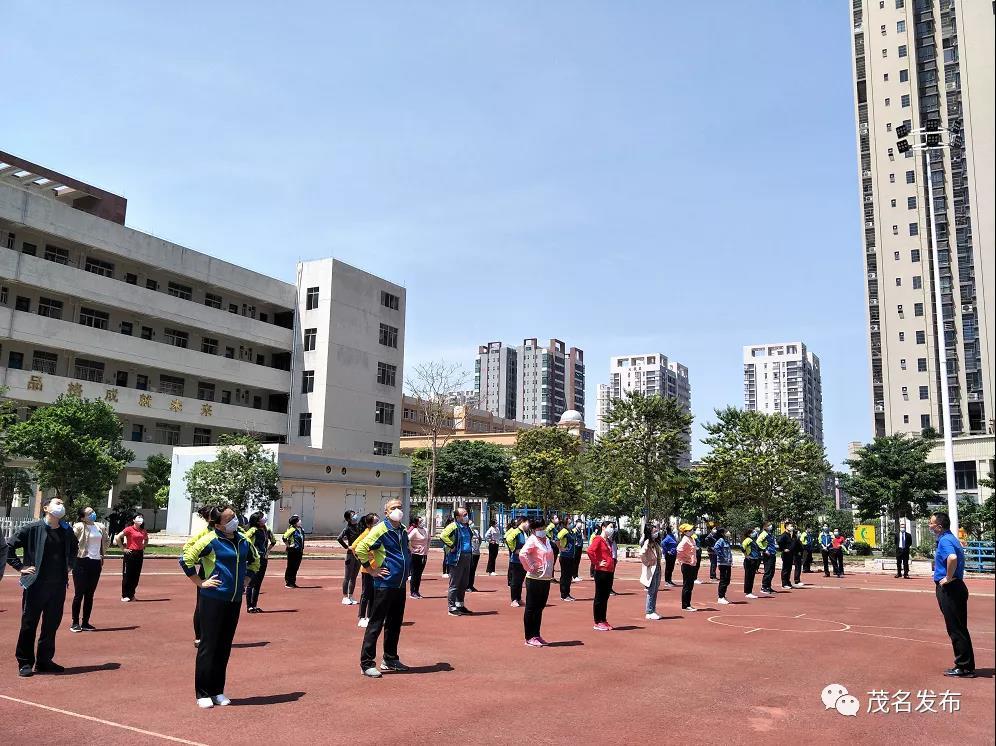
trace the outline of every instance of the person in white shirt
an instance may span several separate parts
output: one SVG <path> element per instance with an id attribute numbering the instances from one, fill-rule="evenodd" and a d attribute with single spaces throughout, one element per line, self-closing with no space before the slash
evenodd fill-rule
<path id="1" fill-rule="evenodd" d="M 498 556 L 500 544 L 502 540 L 502 533 L 497 526 L 497 520 L 494 518 L 490 518 L 489 527 L 484 535 L 484 540 L 488 546 L 488 561 L 486 571 L 489 576 L 496 576 L 496 561 Z"/>
<path id="2" fill-rule="evenodd" d="M 94 595 L 99 581 L 109 539 L 106 531 L 102 525 L 97 522 L 97 515 L 92 507 L 86 506 L 77 510 L 77 522 L 72 527 L 78 543 L 77 559 L 72 571 L 74 588 L 74 595 L 72 603 L 72 619 L 71 632 L 93 631 L 97 629 L 90 624 Z"/>

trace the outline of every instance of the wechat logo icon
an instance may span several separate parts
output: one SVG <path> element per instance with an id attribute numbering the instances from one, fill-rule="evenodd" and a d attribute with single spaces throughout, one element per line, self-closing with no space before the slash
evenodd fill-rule
<path id="1" fill-rule="evenodd" d="M 821 691 L 821 699 L 826 709 L 835 709 L 839 714 L 852 717 L 857 715 L 857 713 L 860 709 L 860 703 L 857 698 L 849 694 L 847 688 L 840 684 L 829 684 Z"/>

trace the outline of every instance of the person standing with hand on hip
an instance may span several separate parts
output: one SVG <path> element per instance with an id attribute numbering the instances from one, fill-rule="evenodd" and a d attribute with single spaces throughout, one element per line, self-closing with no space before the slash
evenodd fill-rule
<path id="1" fill-rule="evenodd" d="M 460 506 L 454 512 L 454 521 L 443 529 L 439 537 L 446 549 L 445 563 L 449 579 L 448 598 L 448 612 L 451 617 L 471 614 L 464 604 L 465 594 L 470 584 L 471 570 L 473 559 L 473 536 L 469 524 L 469 513 L 467 508 Z"/>
<path id="2" fill-rule="evenodd" d="M 757 543 L 757 539 L 760 532 L 760 528 L 754 528 L 749 535 L 742 543 L 744 558 L 743 564 L 744 568 L 744 585 L 743 585 L 745 597 L 749 599 L 757 599 L 758 597 L 753 592 L 755 578 L 761 562 L 761 550 Z"/>
<path id="3" fill-rule="evenodd" d="M 301 522 L 300 515 L 295 514 L 290 517 L 287 530 L 283 533 L 282 540 L 286 548 L 285 588 L 297 589 L 297 575 L 302 561 L 305 542 L 305 537 Z"/>
<path id="4" fill-rule="evenodd" d="M 594 573 L 595 588 L 593 602 L 594 631 L 610 631 L 614 628 L 607 621 L 607 609 L 609 597 L 612 593 L 612 587 L 616 562 L 611 546 L 614 534 L 614 526 L 612 521 L 602 521 L 600 533 L 592 536 L 587 551 Z"/>
<path id="5" fill-rule="evenodd" d="M 144 527 L 144 517 L 140 513 L 132 518 L 132 524 L 124 528 L 115 538 L 115 544 L 123 548 L 122 583 L 122 602 L 129 602 L 134 600 L 144 561 L 144 550 L 148 542 L 148 534 Z"/>
<path id="6" fill-rule="evenodd" d="M 252 543 L 259 558 L 259 568 L 252 578 L 245 592 L 247 609 L 247 613 L 261 613 L 258 603 L 262 583 L 265 577 L 268 561 L 268 553 L 276 543 L 274 535 L 267 525 L 267 516 L 260 511 L 256 511 L 249 518 L 249 528 L 245 531 L 245 535 Z"/>
<path id="7" fill-rule="evenodd" d="M 504 536 L 505 543 L 509 551 L 508 580 L 511 601 L 509 606 L 516 608 L 521 607 L 523 585 L 525 578 L 525 571 L 522 566 L 519 557 L 519 553 L 527 538 L 527 531 L 531 521 L 525 517 L 519 517 L 511 528 L 507 530 Z"/>
<path id="8" fill-rule="evenodd" d="M 488 558 L 486 572 L 488 576 L 492 576 L 496 575 L 496 563 L 499 552 L 502 535 L 497 526 L 497 519 L 491 518 L 489 522 L 489 526 L 484 535 L 484 540 L 487 544 L 488 554 Z"/>
<path id="9" fill-rule="evenodd" d="M 571 594 L 571 587 L 576 571 L 580 549 L 578 542 L 578 535 L 569 524 L 559 524 L 556 536 L 547 538 L 552 538 L 560 548 L 559 554 L 560 572 L 560 599 L 565 602 L 574 602 L 575 598 Z"/>
<path id="10" fill-rule="evenodd" d="M 679 526 L 679 532 L 681 536 L 677 549 L 677 561 L 681 569 L 682 581 L 682 588 L 681 607 L 683 611 L 694 612 L 698 610 L 691 605 L 694 587 L 696 579 L 698 562 L 694 526 L 686 523 Z"/>
<path id="11" fill-rule="evenodd" d="M 342 587 L 342 605 L 353 605 L 357 603 L 353 597 L 355 590 L 356 579 L 359 572 L 359 565 L 351 548 L 364 529 L 360 524 L 360 518 L 356 511 L 348 510 L 344 513 L 345 526 L 337 537 L 337 541 L 346 552 L 344 575 Z"/>
<path id="12" fill-rule="evenodd" d="M 532 647 L 541 647 L 548 644 L 540 635 L 543 612 L 548 600 L 552 581 L 555 557 L 552 545 L 547 536 L 543 520 L 538 518 L 531 521 L 532 534 L 527 540 L 519 554 L 520 561 L 526 573 L 526 601 L 523 617 L 525 644 Z"/>
<path id="13" fill-rule="evenodd" d="M 965 561 L 964 548 L 951 531 L 951 522 L 948 513 L 939 512 L 932 514 L 928 526 L 937 538 L 934 562 L 933 579 L 935 583 L 935 595 L 955 654 L 954 667 L 944 671 L 945 676 L 971 678 L 975 677 L 975 662 L 973 646 L 968 627 L 968 604 L 969 592 L 964 581 Z"/>
<path id="14" fill-rule="evenodd" d="M 78 550 L 75 564 L 73 568 L 74 595 L 72 603 L 72 621 L 71 632 L 94 631 L 95 629 L 90 623 L 94 595 L 99 581 L 109 541 L 104 527 L 97 522 L 97 515 L 91 506 L 85 506 L 79 510 L 73 529 L 78 545 Z M 82 624 L 80 613 L 82 607 Z"/>
<path id="15" fill-rule="evenodd" d="M 63 673 L 65 669 L 54 661 L 56 634 L 62 619 L 69 575 L 75 564 L 78 552 L 78 543 L 70 525 L 62 519 L 67 511 L 61 498 L 52 498 L 45 504 L 43 517 L 23 526 L 7 540 L 7 564 L 20 573 L 20 584 L 23 589 L 21 625 L 15 653 L 21 677 L 29 677 L 36 673 Z M 37 652 L 34 644 L 40 621 L 42 627 L 37 639 Z M 17 550 L 22 550 L 22 557 L 18 557 Z"/>
<path id="16" fill-rule="evenodd" d="M 721 527 L 716 529 L 716 540 L 714 546 L 716 556 L 719 581 L 718 594 L 718 603 L 724 605 L 731 603 L 726 598 L 726 593 L 730 585 L 733 561 L 730 532 Z"/>

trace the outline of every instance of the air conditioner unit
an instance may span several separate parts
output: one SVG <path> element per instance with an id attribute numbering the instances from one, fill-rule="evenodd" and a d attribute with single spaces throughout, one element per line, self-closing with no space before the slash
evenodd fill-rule
<path id="1" fill-rule="evenodd" d="M 862 134 L 867 134 L 869 130 L 869 127 L 867 123 L 861 123 L 859 126 L 859 132 Z"/>
<path id="2" fill-rule="evenodd" d="M 861 175 L 865 178 L 870 178 L 872 175 L 872 171 L 870 170 L 863 170 Z"/>
<path id="3" fill-rule="evenodd" d="M 868 220 L 870 221 L 865 221 L 865 227 L 868 228 L 874 228 L 875 224 L 876 223 L 872 220 Z"/>
<path id="4" fill-rule="evenodd" d="M 947 91 L 952 91 L 957 89 L 957 83 L 955 82 L 950 82 L 946 83 L 945 87 Z"/>
<path id="5" fill-rule="evenodd" d="M 962 304 L 961 309 L 962 313 L 969 313 L 973 311 L 974 309 L 974 305 L 972 304 Z"/>
<path id="6" fill-rule="evenodd" d="M 870 326 L 871 331 L 874 332 L 878 332 L 879 330 L 879 326 L 878 324 L 874 324 Z"/>
<path id="7" fill-rule="evenodd" d="M 866 195 L 864 198 L 864 202 L 867 203 L 873 203 L 874 199 L 873 195 Z"/>

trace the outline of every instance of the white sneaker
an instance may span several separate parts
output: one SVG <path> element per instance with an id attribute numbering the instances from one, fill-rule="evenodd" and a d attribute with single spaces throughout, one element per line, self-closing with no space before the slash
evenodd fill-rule
<path id="1" fill-rule="evenodd" d="M 351 605 L 358 605 L 359 602 L 352 597 L 350 597 L 352 596 L 348 597 L 349 603 Z"/>
<path id="2" fill-rule="evenodd" d="M 582 579 L 579 577 L 574 577 L 572 580 L 572 582 L 577 583 L 582 582 Z"/>
<path id="3" fill-rule="evenodd" d="M 724 605 L 729 605 L 730 603 L 727 599 L 723 598 L 719 599 L 718 599 L 717 603 Z"/>
<path id="4" fill-rule="evenodd" d="M 799 582 L 801 583 L 793 583 L 792 586 L 794 588 L 800 588 L 805 586 L 805 583 Z"/>
<path id="5" fill-rule="evenodd" d="M 361 628 L 365 628 L 368 626 L 369 620 L 368 618 L 360 618 L 358 621 L 357 626 Z"/>
<path id="6" fill-rule="evenodd" d="M 745 598 L 750 599 L 756 599 L 759 597 L 752 593 L 748 594 L 746 594 Z"/>
<path id="7" fill-rule="evenodd" d="M 664 586 L 668 588 L 673 588 L 677 586 L 673 583 L 669 582 L 665 582 L 664 585 Z"/>
<path id="8" fill-rule="evenodd" d="M 447 573 L 442 573 L 441 576 L 443 578 L 449 578 L 449 574 Z"/>
<path id="9" fill-rule="evenodd" d="M 513 608 L 518 608 L 522 605 L 517 601 L 512 601 L 510 605 Z"/>
<path id="10" fill-rule="evenodd" d="M 343 597 L 341 601 L 341 605 L 351 605 L 351 601 L 349 597 Z"/>
<path id="11" fill-rule="evenodd" d="M 127 603 L 131 601 L 131 599 L 126 597 L 122 597 L 121 600 L 123 602 Z"/>
<path id="12" fill-rule="evenodd" d="M 645 619 L 655 621 L 660 620 L 663 618 L 655 612 L 645 615 Z"/>
<path id="13" fill-rule="evenodd" d="M 497 574 L 493 572 L 492 572 L 487 574 L 490 576 L 494 576 Z"/>
<path id="14" fill-rule="evenodd" d="M 684 608 L 683 611 L 691 612 L 695 612 L 699 610 L 693 607 L 686 607 L 688 608 Z"/>
<path id="15" fill-rule="evenodd" d="M 197 706 L 202 709 L 208 709 L 214 707 L 214 702 L 212 698 L 208 697 L 198 698 L 196 701 Z"/>
<path id="16" fill-rule="evenodd" d="M 697 579 L 695 579 L 694 582 L 695 586 L 696 585 L 702 584 L 702 581 Z"/>
<path id="17" fill-rule="evenodd" d="M 223 693 L 212 697 L 215 705 L 222 706 L 227 706 L 231 704 L 231 700 Z"/>
<path id="18" fill-rule="evenodd" d="M 362 674 L 367 677 L 374 678 L 381 678 L 382 674 L 375 666 L 362 670 Z"/>

